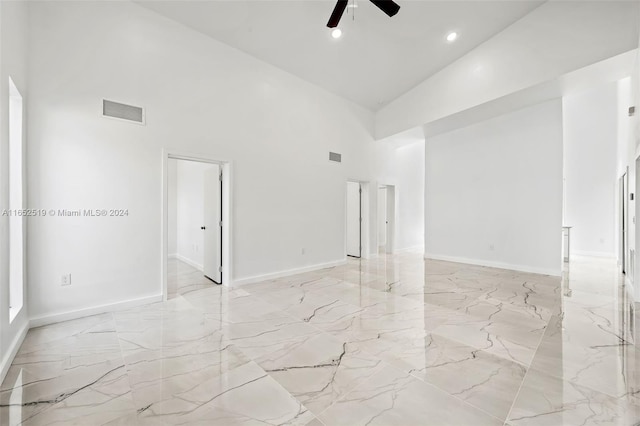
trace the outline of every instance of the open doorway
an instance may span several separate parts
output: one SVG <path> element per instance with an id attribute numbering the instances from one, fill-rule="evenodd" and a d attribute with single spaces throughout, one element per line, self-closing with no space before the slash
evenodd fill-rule
<path id="1" fill-rule="evenodd" d="M 228 275 L 224 273 L 223 263 L 227 263 L 228 249 L 225 244 L 228 239 L 225 228 L 227 212 L 226 206 L 228 197 L 224 178 L 225 164 L 216 161 L 168 155 L 165 167 L 165 202 L 163 249 L 163 292 L 166 300 L 191 291 L 222 284 Z"/>

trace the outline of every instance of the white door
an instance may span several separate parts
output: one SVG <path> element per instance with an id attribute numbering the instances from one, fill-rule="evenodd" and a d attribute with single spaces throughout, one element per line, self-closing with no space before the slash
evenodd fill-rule
<path id="1" fill-rule="evenodd" d="M 387 191 L 386 187 L 380 187 L 378 191 L 378 243 L 379 247 L 384 247 L 387 243 L 387 226 L 388 222 L 387 215 Z"/>
<path id="2" fill-rule="evenodd" d="M 347 182 L 347 221 L 346 226 L 347 242 L 346 253 L 348 256 L 361 257 L 361 187 L 360 183 L 354 182 Z"/>
<path id="3" fill-rule="evenodd" d="M 221 271 L 222 259 L 221 243 L 222 241 L 221 215 L 222 207 L 222 193 L 221 189 L 222 185 L 220 167 L 217 165 L 213 165 L 204 171 L 204 223 L 202 227 L 204 234 L 203 265 L 204 275 L 218 284 L 222 284 L 222 275 Z"/>

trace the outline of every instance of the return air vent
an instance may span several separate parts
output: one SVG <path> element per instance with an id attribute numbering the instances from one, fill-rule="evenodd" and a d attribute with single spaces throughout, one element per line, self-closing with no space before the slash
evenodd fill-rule
<path id="1" fill-rule="evenodd" d="M 332 161 L 337 162 L 341 162 L 341 154 L 333 152 L 329 152 L 329 160 Z"/>
<path id="2" fill-rule="evenodd" d="M 103 116 L 125 120 L 139 124 L 145 124 L 145 119 L 143 108 L 119 103 L 107 100 L 103 100 Z"/>

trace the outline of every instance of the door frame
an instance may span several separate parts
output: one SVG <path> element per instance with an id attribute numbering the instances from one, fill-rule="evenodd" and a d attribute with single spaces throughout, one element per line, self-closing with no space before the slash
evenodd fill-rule
<path id="1" fill-rule="evenodd" d="M 361 182 L 348 180 L 346 184 L 348 189 L 350 183 L 353 184 L 357 184 L 359 192 L 358 196 L 359 200 L 358 204 L 359 214 L 358 212 L 359 222 L 358 221 L 359 229 L 359 241 L 358 239 L 359 247 L 359 255 L 357 256 L 352 255 L 348 254 L 347 243 L 346 241 L 348 232 L 348 228 L 349 220 L 348 222 L 349 212 L 348 208 L 349 202 L 346 198 L 346 217 L 347 219 L 345 223 L 345 256 L 359 259 L 363 257 L 363 186 Z M 349 193 L 346 189 L 346 196 L 347 198 Z"/>
<path id="2" fill-rule="evenodd" d="M 620 241 L 619 245 L 620 251 L 620 265 L 622 273 L 626 275 L 629 262 L 629 227 L 628 214 L 629 210 L 628 207 L 629 189 L 628 187 L 629 181 L 628 177 L 629 173 L 628 167 L 619 179 L 619 189 L 620 193 L 619 214 L 620 222 L 619 229 Z"/>
<path id="3" fill-rule="evenodd" d="M 232 220 L 232 161 L 218 158 L 205 154 L 183 152 L 176 150 L 163 148 L 162 153 L 162 184 L 161 201 L 162 205 L 161 222 L 161 257 L 160 261 L 161 267 L 161 289 L 162 299 L 166 302 L 168 295 L 167 289 L 168 247 L 168 194 L 169 190 L 168 163 L 169 159 L 192 161 L 204 163 L 218 164 L 222 173 L 222 220 L 223 224 L 221 237 L 222 243 L 222 286 L 232 287 L 232 234 L 231 230 L 233 225 Z"/>
<path id="4" fill-rule="evenodd" d="M 222 263 L 224 259 L 222 251 L 223 250 L 222 233 L 224 229 L 223 224 L 222 217 L 224 205 L 223 194 L 223 189 L 224 179 L 222 173 L 222 166 L 219 164 L 215 164 L 218 166 L 216 180 L 216 185 L 219 187 L 220 195 L 219 203 L 220 201 L 219 215 L 220 221 L 213 226 L 219 228 L 220 236 L 220 242 L 218 248 L 220 252 L 220 262 L 218 266 L 220 274 L 219 282 L 206 274 L 206 270 L 205 261 L 203 260 L 203 276 L 218 285 L 222 285 L 223 281 L 222 276 Z M 205 233 L 203 244 L 203 252 L 206 253 L 205 247 L 206 245 L 206 235 Z M 206 195 L 203 204 L 203 209 L 207 202 Z M 206 218 L 203 221 L 203 227 L 206 226 Z M 202 189 L 206 189 L 206 184 L 204 184 Z M 206 171 L 202 174 L 206 176 Z"/>

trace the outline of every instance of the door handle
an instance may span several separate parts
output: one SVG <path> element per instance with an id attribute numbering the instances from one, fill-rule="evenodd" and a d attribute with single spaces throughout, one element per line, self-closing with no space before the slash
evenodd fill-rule
<path id="1" fill-rule="evenodd" d="M 200 227 L 201 230 L 205 230 L 207 228 L 203 226 Z"/>

